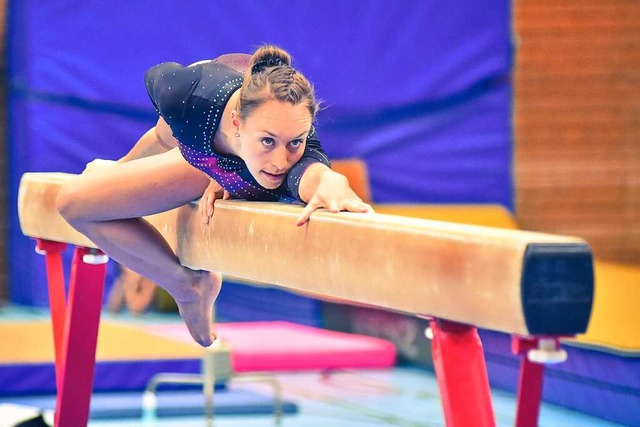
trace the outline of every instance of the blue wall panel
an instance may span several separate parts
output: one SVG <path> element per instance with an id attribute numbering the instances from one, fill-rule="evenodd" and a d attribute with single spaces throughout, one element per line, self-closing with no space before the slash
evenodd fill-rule
<path id="1" fill-rule="evenodd" d="M 335 158 L 359 156 L 368 162 L 375 202 L 497 203 L 512 207 L 511 82 L 510 1 L 469 0 L 454 3 L 431 0 L 293 2 L 282 0 L 258 1 L 199 1 L 187 2 L 139 0 L 135 2 L 81 1 L 31 2 L 9 1 L 10 124 L 9 156 L 10 174 L 9 228 L 11 294 L 16 303 L 46 305 L 42 260 L 32 253 L 33 244 L 20 233 L 15 209 L 19 176 L 28 171 L 80 172 L 93 158 L 116 158 L 124 154 L 156 119 L 144 89 L 143 76 L 148 67 L 168 60 L 185 64 L 231 52 L 250 52 L 263 42 L 280 44 L 292 53 L 296 65 L 314 82 L 318 97 L 326 102 L 318 118 L 319 133 L 328 153 Z"/>

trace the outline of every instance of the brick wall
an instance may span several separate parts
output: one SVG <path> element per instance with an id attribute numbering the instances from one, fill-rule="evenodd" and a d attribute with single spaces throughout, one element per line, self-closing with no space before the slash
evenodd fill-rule
<path id="1" fill-rule="evenodd" d="M 523 228 L 579 236 L 589 240 L 598 258 L 640 264 L 640 2 L 631 0 L 586 1 L 566 0 L 515 0 L 514 4 L 514 29 L 516 38 L 514 119 L 515 147 L 516 207 L 518 221 Z"/>

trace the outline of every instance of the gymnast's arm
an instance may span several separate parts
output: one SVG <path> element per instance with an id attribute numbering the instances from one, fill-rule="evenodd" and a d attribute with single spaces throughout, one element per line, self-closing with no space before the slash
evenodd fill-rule
<path id="1" fill-rule="evenodd" d="M 125 156 L 118 160 L 119 163 L 163 153 L 177 147 L 177 140 L 173 135 L 171 129 L 164 119 L 160 117 L 156 125 L 145 133 Z M 210 176 L 210 183 L 203 193 L 200 203 L 205 205 L 201 212 L 201 216 L 203 223 L 207 224 L 213 213 L 214 201 L 217 199 L 229 199 L 229 194 Z"/>
<path id="2" fill-rule="evenodd" d="M 161 116 L 156 125 L 150 129 L 141 137 L 130 151 L 117 162 L 121 163 L 137 159 L 163 153 L 177 147 L 177 140 L 173 137 L 172 132 L 169 126 Z"/>
<path id="3" fill-rule="evenodd" d="M 173 136 L 167 123 L 161 117 L 155 126 L 150 129 L 139 139 L 131 150 L 124 156 L 116 161 L 100 159 L 95 159 L 87 164 L 83 172 L 84 173 L 110 166 L 116 163 L 121 163 L 166 152 L 177 147 L 177 142 Z"/>
<path id="4" fill-rule="evenodd" d="M 323 208 L 335 213 L 342 211 L 359 212 L 373 212 L 371 206 L 363 202 L 350 187 L 348 180 L 345 176 L 331 170 L 329 160 L 320 143 L 315 127 L 312 128 L 306 143 L 305 152 L 302 158 L 290 172 L 287 184 L 290 190 L 296 192 L 300 200 L 307 204 L 297 221 L 298 226 L 302 225 L 307 222 L 313 211 Z"/>

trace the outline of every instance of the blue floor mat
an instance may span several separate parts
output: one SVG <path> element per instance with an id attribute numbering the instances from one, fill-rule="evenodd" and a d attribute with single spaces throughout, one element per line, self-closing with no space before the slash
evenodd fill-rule
<path id="1" fill-rule="evenodd" d="M 216 391 L 214 398 L 215 415 L 247 415 L 270 414 L 274 412 L 274 403 L 273 396 L 246 390 L 227 389 L 223 391 Z M 128 392 L 124 393 L 100 393 L 92 395 L 90 414 L 90 419 L 125 418 L 137 418 L 142 417 L 142 394 L 138 392 Z M 160 391 L 157 395 L 157 417 L 204 415 L 204 399 L 202 391 Z M 1 398 L 0 403 L 11 403 L 38 407 L 44 410 L 53 410 L 55 406 L 55 396 L 21 396 Z M 296 404 L 286 401 L 281 402 L 283 414 L 297 413 L 298 409 Z"/>

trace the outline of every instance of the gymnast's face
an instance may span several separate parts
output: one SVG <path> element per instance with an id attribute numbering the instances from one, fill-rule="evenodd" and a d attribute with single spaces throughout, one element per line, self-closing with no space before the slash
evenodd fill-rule
<path id="1" fill-rule="evenodd" d="M 302 104 L 294 105 L 290 103 L 272 100 L 266 102 L 256 109 L 247 117 L 239 120 L 239 142 L 237 153 L 245 162 L 250 172 L 260 185 L 268 189 L 274 189 L 278 187 L 284 182 L 287 173 L 300 159 L 304 153 L 306 139 L 311 128 L 312 120 L 308 107 Z"/>

